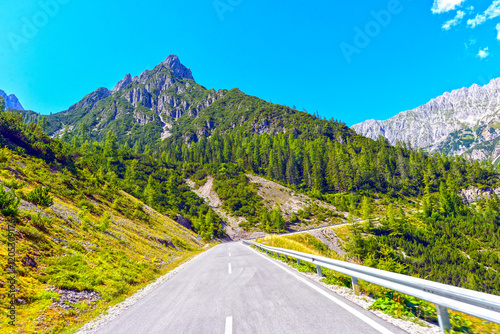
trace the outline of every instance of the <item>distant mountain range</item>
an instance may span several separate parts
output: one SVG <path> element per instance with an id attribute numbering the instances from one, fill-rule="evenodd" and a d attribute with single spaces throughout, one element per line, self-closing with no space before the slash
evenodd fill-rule
<path id="1" fill-rule="evenodd" d="M 4 99 L 5 103 L 5 107 L 8 109 L 24 110 L 24 109 L 18 99 L 14 94 L 8 95 L 2 90 L 0 90 L 0 96 Z"/>
<path id="2" fill-rule="evenodd" d="M 457 155 L 464 154 L 478 160 L 492 159 L 496 164 L 500 153 L 500 77 L 481 87 L 475 84 L 468 88 L 464 88 L 448 92 L 415 109 L 403 112 L 385 121 L 370 120 L 351 126 L 357 133 L 374 139 L 381 135 L 387 138 L 390 143 L 394 144 L 398 141 L 404 141 L 409 143 L 415 148 L 422 148 L 432 152 L 436 151 L 442 153 Z"/>

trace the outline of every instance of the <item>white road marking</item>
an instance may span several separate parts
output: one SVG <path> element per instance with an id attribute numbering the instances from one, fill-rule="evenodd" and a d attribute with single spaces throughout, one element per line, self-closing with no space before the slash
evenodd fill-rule
<path id="1" fill-rule="evenodd" d="M 232 272 L 231 263 L 229 263 L 228 266 L 228 273 L 231 274 Z"/>
<path id="2" fill-rule="evenodd" d="M 226 318 L 225 333 L 226 334 L 232 334 L 232 326 L 233 328 L 232 321 L 233 320 L 232 316 L 230 316 Z"/>
<path id="3" fill-rule="evenodd" d="M 229 251 L 229 257 L 231 257 L 231 253 Z"/>
<path id="4" fill-rule="evenodd" d="M 385 334 L 394 334 L 393 332 L 378 323 L 342 301 L 338 299 L 331 294 L 325 291 L 319 287 L 309 281 L 305 278 L 291 271 L 274 261 L 273 259 L 263 255 L 258 252 L 254 249 L 248 246 L 248 248 L 255 252 L 258 255 L 264 258 L 283 270 L 311 288 L 326 297 L 333 302 L 358 318 L 379 332 Z"/>

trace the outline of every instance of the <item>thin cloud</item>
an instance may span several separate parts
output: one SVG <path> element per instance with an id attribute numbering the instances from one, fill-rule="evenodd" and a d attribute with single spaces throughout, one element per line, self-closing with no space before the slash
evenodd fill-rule
<path id="1" fill-rule="evenodd" d="M 474 28 L 477 26 L 482 24 L 487 21 L 497 17 L 500 16 L 500 0 L 494 0 L 492 4 L 487 8 L 485 12 L 481 14 L 477 14 L 476 17 L 467 21 L 467 25 L 472 28 Z"/>
<path id="2" fill-rule="evenodd" d="M 467 0 L 434 0 L 434 2 L 433 6 L 431 10 L 433 14 L 439 14 L 454 10 L 458 7 L 460 7 L 462 3 L 466 1 Z"/>
<path id="3" fill-rule="evenodd" d="M 480 49 L 477 55 L 479 58 L 483 59 L 487 58 L 490 54 L 488 50 L 490 49 L 487 47 L 481 50 L 482 49 Z"/>
<path id="4" fill-rule="evenodd" d="M 450 20 L 445 22 L 442 27 L 443 30 L 449 30 L 453 27 L 458 25 L 461 22 L 465 15 L 465 12 L 459 10 L 454 18 Z"/>
<path id="5" fill-rule="evenodd" d="M 476 44 L 477 41 L 474 39 L 470 39 L 468 42 L 464 43 L 465 47 L 466 50 L 470 48 L 468 47 L 472 47 L 475 43 Z"/>

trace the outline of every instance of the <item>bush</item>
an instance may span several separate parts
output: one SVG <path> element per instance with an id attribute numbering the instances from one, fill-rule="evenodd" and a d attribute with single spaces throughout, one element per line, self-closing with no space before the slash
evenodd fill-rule
<path id="1" fill-rule="evenodd" d="M 83 208 L 81 209 L 86 209 L 87 211 L 92 213 L 97 214 L 98 212 L 97 208 L 91 203 L 88 200 L 84 199 L 83 199 L 78 202 L 78 207 Z"/>
<path id="2" fill-rule="evenodd" d="M 41 213 L 34 214 L 34 213 L 30 215 L 30 218 L 33 226 L 37 228 L 39 230 L 44 232 L 48 232 L 48 230 L 52 225 L 50 218 L 42 216 Z"/>
<path id="3" fill-rule="evenodd" d="M 32 240 L 45 241 L 44 235 L 38 230 L 32 226 L 18 226 L 17 229 L 27 238 Z"/>
<path id="4" fill-rule="evenodd" d="M 109 229 L 111 217 L 110 216 L 108 213 L 105 213 L 100 220 L 100 222 L 96 227 L 97 230 L 103 232 L 107 231 Z"/>
<path id="5" fill-rule="evenodd" d="M 13 180 L 6 181 L 4 184 L 5 186 L 16 190 L 21 188 L 25 186 L 26 184 L 25 182 L 16 180 L 17 179 L 11 179 Z"/>
<path id="6" fill-rule="evenodd" d="M 73 241 L 72 241 L 68 243 L 68 245 L 70 248 L 82 253 L 86 253 L 86 251 L 85 247 L 81 244 L 77 242 Z"/>
<path id="7" fill-rule="evenodd" d="M 53 205 L 53 198 L 49 193 L 49 188 L 48 188 L 40 186 L 35 189 L 26 195 L 26 198 L 28 201 L 38 205 L 45 206 L 49 206 Z"/>
<path id="8" fill-rule="evenodd" d="M 17 216 L 18 212 L 18 207 L 20 203 L 19 199 L 12 190 L 8 193 L 5 189 L 3 185 L 0 188 L 0 213 L 1 213 L 5 216 Z"/>

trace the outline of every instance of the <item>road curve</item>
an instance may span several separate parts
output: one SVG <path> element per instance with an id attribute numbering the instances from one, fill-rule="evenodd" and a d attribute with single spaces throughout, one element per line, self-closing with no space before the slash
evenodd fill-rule
<path id="1" fill-rule="evenodd" d="M 370 333 L 407 333 L 358 306 L 344 299 L 318 284 L 291 271 L 285 265 L 267 257 L 240 243 L 230 243 L 216 246 L 198 260 L 194 262 L 132 306 L 96 333 L 103 334 L 129 334 L 182 333 L 208 334 L 257 333 L 312 333 L 316 334 L 329 333 L 357 334 Z"/>

